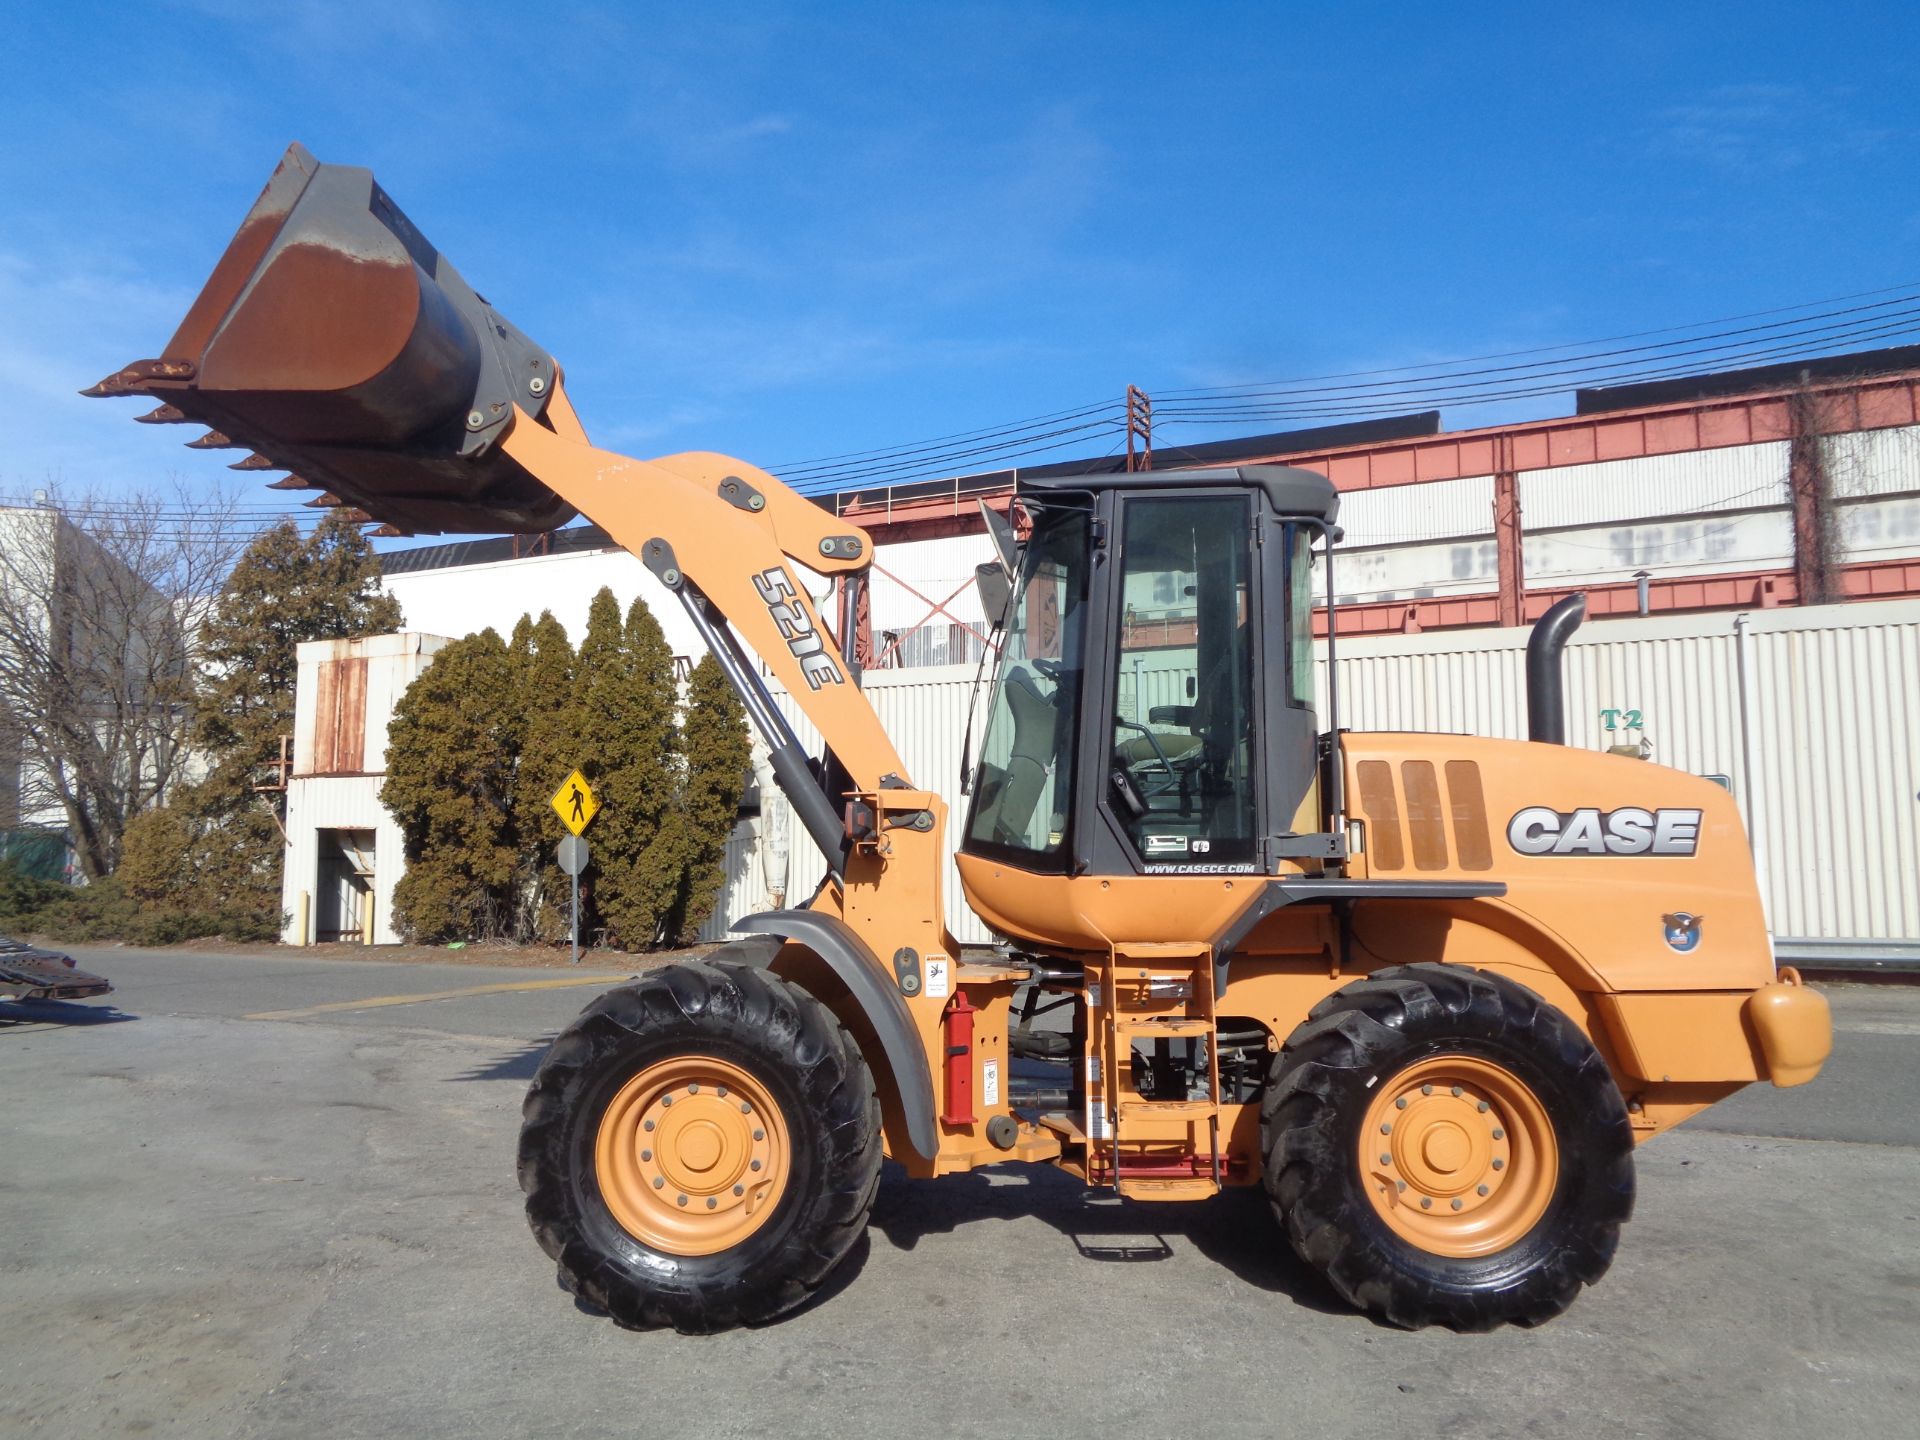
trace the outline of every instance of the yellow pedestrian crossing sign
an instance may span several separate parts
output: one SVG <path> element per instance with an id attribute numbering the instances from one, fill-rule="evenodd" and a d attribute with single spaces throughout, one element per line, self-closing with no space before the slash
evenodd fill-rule
<path id="1" fill-rule="evenodd" d="M 551 804 L 568 830 L 577 837 L 582 833 L 598 812 L 599 804 L 583 774 L 576 768 L 561 785 L 552 797 Z"/>

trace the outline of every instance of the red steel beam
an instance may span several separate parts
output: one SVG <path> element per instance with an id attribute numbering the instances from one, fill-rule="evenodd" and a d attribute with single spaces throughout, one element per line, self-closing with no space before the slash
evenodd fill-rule
<path id="1" fill-rule="evenodd" d="M 1382 444 L 1239 457 L 1230 464 L 1285 463 L 1326 473 L 1341 491 L 1718 448 L 1793 438 L 1792 391 L 1777 390 L 1584 416 L 1560 417 Z M 1920 370 L 1814 388 L 1818 432 L 1836 434 L 1920 423 Z M 998 491 L 922 497 L 850 507 L 843 511 L 884 543 L 978 533 L 977 501 L 982 498 L 1003 510 L 1013 486 Z"/>

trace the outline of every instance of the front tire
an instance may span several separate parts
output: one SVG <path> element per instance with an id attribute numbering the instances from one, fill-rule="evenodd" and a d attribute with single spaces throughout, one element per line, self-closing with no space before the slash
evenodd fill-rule
<path id="1" fill-rule="evenodd" d="M 880 1175 L 880 1111 L 870 1071 L 855 1044 L 825 1007 L 797 987 L 749 964 L 710 961 L 664 967 L 600 996 L 554 1041 L 524 1102 L 518 1167 L 530 1225 L 569 1290 L 629 1328 L 669 1325 L 686 1334 L 773 1319 L 804 1302 L 844 1258 L 864 1229 Z"/>
<path id="2" fill-rule="evenodd" d="M 1296 1250 L 1352 1304 L 1408 1329 L 1438 1323 L 1460 1330 L 1486 1330 L 1504 1323 L 1536 1324 L 1559 1314 L 1608 1268 L 1633 1203 L 1632 1133 L 1622 1098 L 1603 1059 L 1574 1022 L 1532 992 L 1500 975 L 1424 963 L 1379 971 L 1321 1001 L 1277 1056 L 1261 1112 L 1266 1188 Z"/>

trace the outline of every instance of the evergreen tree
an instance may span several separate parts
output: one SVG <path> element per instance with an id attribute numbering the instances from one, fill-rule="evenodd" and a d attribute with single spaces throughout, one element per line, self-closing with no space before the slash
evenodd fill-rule
<path id="1" fill-rule="evenodd" d="M 566 832 L 549 800 L 573 768 L 585 759 L 578 736 L 578 709 L 572 697 L 576 656 L 563 626 L 546 610 L 536 622 L 525 616 L 516 626 L 510 648 L 515 672 L 514 687 L 522 711 L 522 736 L 512 798 L 513 827 L 522 862 L 516 882 L 513 933 L 518 941 L 557 941 L 567 936 L 569 881 L 554 862 L 555 848 Z"/>
<path id="2" fill-rule="evenodd" d="M 519 853 L 513 833 L 512 802 L 521 707 L 515 686 L 515 668 L 497 632 L 487 629 L 442 648 L 397 704 L 389 731 L 387 775 L 380 797 L 402 828 L 407 869 L 394 894 L 395 922 L 411 939 L 427 941 L 497 937 L 507 930 Z"/>
<path id="3" fill-rule="evenodd" d="M 665 933 L 670 940 L 691 943 L 716 904 L 725 882 L 725 848 L 737 822 L 740 797 L 752 759 L 744 709 L 712 654 L 696 665 L 690 680 L 682 732 L 684 761 L 681 796 L 675 815 L 683 846 L 677 891 L 668 915 Z"/>
<path id="4" fill-rule="evenodd" d="M 128 836 L 129 885 L 150 905 L 172 905 L 222 916 L 222 933 L 255 939 L 279 932 L 284 794 L 254 789 L 266 767 L 279 758 L 281 737 L 292 732 L 298 643 L 391 632 L 403 623 L 398 603 L 381 591 L 378 561 L 358 527 L 332 510 L 307 538 L 288 520 L 259 534 L 237 560 L 201 630 L 206 673 L 195 699 L 195 733 L 210 765 L 201 781 L 178 792 L 160 819 Z"/>
<path id="5" fill-rule="evenodd" d="M 591 602 L 587 634 L 578 657 L 577 684 L 581 705 L 576 727 L 579 750 L 590 759 L 587 771 L 603 810 L 593 829 L 592 918 L 615 946 L 642 950 L 655 944 L 676 890 L 681 842 L 671 821 L 678 777 L 672 658 L 657 623 L 643 604 L 636 599 L 623 626 L 612 591 L 603 588 Z"/>

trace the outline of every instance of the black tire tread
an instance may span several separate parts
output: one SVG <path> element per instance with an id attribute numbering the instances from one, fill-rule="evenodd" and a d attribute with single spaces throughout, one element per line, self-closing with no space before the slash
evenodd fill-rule
<path id="1" fill-rule="evenodd" d="M 863 1234 L 879 1181 L 881 1113 L 871 1074 L 855 1042 L 826 1007 L 805 991 L 753 964 L 727 959 L 725 947 L 707 959 L 655 969 L 598 997 L 557 1037 L 536 1074 L 523 1103 L 518 1172 L 530 1226 L 543 1251 L 556 1262 L 563 1287 L 629 1329 L 670 1326 L 684 1333 L 703 1333 L 768 1321 L 802 1304 L 822 1286 Z M 822 1161 L 812 1195 L 783 1197 L 802 1208 L 771 1251 L 744 1265 L 666 1260 L 625 1235 L 578 1172 L 580 1127 L 599 1123 L 581 1111 L 607 1088 L 609 1067 L 633 1073 L 630 1057 L 641 1044 L 670 1039 L 691 1045 L 715 1035 L 754 1045 L 761 1065 L 783 1065 L 804 1113 L 786 1117 L 797 1146 L 803 1128 L 814 1129 Z"/>
<path id="2" fill-rule="evenodd" d="M 1633 1136 L 1621 1095 L 1605 1062 L 1575 1022 L 1535 993 L 1502 976 L 1461 966 L 1421 963 L 1377 971 L 1320 1000 L 1275 1057 L 1261 1112 L 1266 1190 L 1293 1246 L 1348 1302 L 1407 1329 L 1437 1323 L 1465 1331 L 1541 1323 L 1565 1311 L 1583 1287 L 1605 1274 L 1634 1201 Z M 1553 1117 L 1561 1139 L 1564 1184 L 1541 1228 L 1552 1226 L 1547 1251 L 1518 1274 L 1502 1276 L 1430 1256 L 1424 1262 L 1392 1237 L 1352 1178 L 1343 1119 L 1365 1101 L 1365 1078 L 1401 1068 L 1417 1047 L 1451 1035 L 1517 1052 L 1557 1079 L 1568 1100 Z"/>

